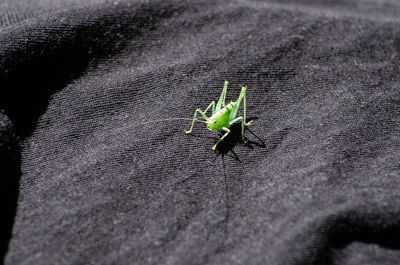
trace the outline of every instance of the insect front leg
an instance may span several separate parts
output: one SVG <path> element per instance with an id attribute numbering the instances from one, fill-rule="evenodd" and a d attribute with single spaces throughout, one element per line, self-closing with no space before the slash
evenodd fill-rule
<path id="1" fill-rule="evenodd" d="M 211 108 L 212 114 L 216 113 L 215 112 L 215 101 L 212 101 L 203 112 L 200 108 L 196 109 L 191 125 L 190 129 L 184 131 L 188 134 L 191 133 L 194 126 L 194 124 L 196 120 L 197 113 L 198 113 L 206 120 L 208 120 L 208 117 L 206 115 L 207 111 Z"/>
<path id="2" fill-rule="evenodd" d="M 212 148 L 212 150 L 216 150 L 217 145 L 226 137 L 228 136 L 231 131 L 229 131 L 231 130 L 225 127 L 222 127 L 222 130 L 226 132 L 217 142 Z"/>
<path id="3" fill-rule="evenodd" d="M 208 118 L 205 113 L 205 111 L 203 111 L 199 108 L 195 110 L 193 119 L 191 123 L 190 129 L 189 130 L 185 130 L 185 134 L 186 133 L 188 134 L 192 132 L 196 118 L 198 114 L 199 113 L 206 121 Z M 208 108 L 212 105 L 210 103 L 210 106 Z"/>
<path id="4" fill-rule="evenodd" d="M 215 101 L 212 101 L 209 106 L 205 109 L 204 113 L 206 113 L 211 107 L 212 115 L 215 113 Z"/>

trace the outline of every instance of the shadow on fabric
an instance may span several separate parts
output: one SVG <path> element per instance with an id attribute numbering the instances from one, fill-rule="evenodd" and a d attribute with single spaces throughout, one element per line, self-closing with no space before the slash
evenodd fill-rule
<path id="1" fill-rule="evenodd" d="M 0 157 L 1 165 L 0 192 L 1 216 L 2 224 L 0 227 L 0 264 L 3 264 L 3 260 L 8 248 L 9 240 L 11 236 L 15 216 L 16 212 L 19 188 L 19 177 L 21 173 L 20 168 L 21 168 L 20 161 L 20 149 L 13 131 L 12 125 L 9 119 L 4 114 L 0 112 Z"/>
<path id="2" fill-rule="evenodd" d="M 240 159 L 234 151 L 235 146 L 240 143 L 249 148 L 252 149 L 255 147 L 266 148 L 266 143 L 247 126 L 245 130 L 245 135 L 247 131 L 252 135 L 255 140 L 251 140 L 244 136 L 247 142 L 245 143 L 243 142 L 241 134 L 241 123 L 234 123 L 230 128 L 231 131 L 225 139 L 218 144 L 217 149 L 217 157 L 221 155 L 223 158 L 225 155 L 235 159 L 236 161 L 240 162 Z M 247 120 L 250 121 L 254 121 L 258 119 L 256 117 L 252 117 Z M 223 136 L 223 132 L 219 132 L 219 138 Z M 216 143 L 218 139 L 215 139 Z M 232 155 L 229 154 L 232 153 Z"/>
<path id="3" fill-rule="evenodd" d="M 366 213 L 362 216 L 359 214 L 349 212 L 327 221 L 319 228 L 323 231 L 321 237 L 323 241 L 316 244 L 318 254 L 313 262 L 307 261 L 301 264 L 309 264 L 318 265 L 322 264 L 327 265 L 332 265 L 336 264 L 337 257 L 337 253 L 341 253 L 344 249 L 357 242 L 367 244 L 373 244 L 391 250 L 400 250 L 400 230 L 398 225 L 398 221 L 394 214 L 392 223 L 387 223 L 384 227 L 381 220 L 387 220 L 387 214 L 378 215 L 370 213 Z"/>

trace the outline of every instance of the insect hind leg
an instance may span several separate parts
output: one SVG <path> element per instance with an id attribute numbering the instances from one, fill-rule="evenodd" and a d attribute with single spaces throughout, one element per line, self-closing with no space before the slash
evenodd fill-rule
<path id="1" fill-rule="evenodd" d="M 245 128 L 245 127 L 251 125 L 253 121 L 246 122 L 246 97 L 247 85 L 246 85 L 242 87 L 243 99 L 243 111 L 242 128 L 242 139 L 245 144 L 246 142 L 244 134 Z"/>
<path id="2" fill-rule="evenodd" d="M 225 102 L 226 96 L 228 85 L 228 81 L 224 81 L 224 86 L 221 94 L 216 106 L 216 111 L 218 111 L 223 107 L 225 106 Z"/>

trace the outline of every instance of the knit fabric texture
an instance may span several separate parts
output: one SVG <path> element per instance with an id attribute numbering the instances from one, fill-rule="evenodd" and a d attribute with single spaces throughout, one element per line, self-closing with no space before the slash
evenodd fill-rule
<path id="1" fill-rule="evenodd" d="M 36 0 L 0 0 L 0 198 L 2 219 L 0 245 L 1 257 L 7 265 L 101 264 L 240 265 L 258 264 L 279 265 L 333 265 L 400 265 L 400 2 L 395 0 L 295 0 L 167 0 Z M 243 85 L 247 85 L 247 116 L 254 122 L 245 132 L 247 143 L 241 141 L 239 124 L 233 126 L 231 134 L 214 153 L 211 148 L 221 133 L 211 133 L 203 123 L 197 123 L 191 136 L 184 133 L 191 121 L 170 118 L 192 118 L 196 108 L 205 108 L 220 95 L 225 80 L 229 81 L 227 101 L 236 100 Z"/>

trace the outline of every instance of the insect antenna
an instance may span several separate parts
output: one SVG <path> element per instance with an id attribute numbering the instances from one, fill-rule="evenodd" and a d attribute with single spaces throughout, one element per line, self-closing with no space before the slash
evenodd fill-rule
<path id="1" fill-rule="evenodd" d="M 162 119 L 154 120 L 142 123 L 139 123 L 139 125 L 141 125 L 153 123 L 166 121 L 183 120 L 193 121 L 194 119 L 197 122 L 206 123 L 207 125 L 207 122 L 205 121 L 200 120 L 196 119 L 184 118 L 169 118 L 165 119 Z"/>
<path id="2" fill-rule="evenodd" d="M 123 129 L 133 128 L 135 127 L 144 125 L 154 123 L 166 121 L 183 120 L 193 121 L 193 119 L 185 118 L 166 118 L 168 119 L 163 119 L 153 120 L 146 122 L 137 123 L 124 126 L 117 128 L 113 129 L 116 131 L 125 130 Z M 207 122 L 201 120 L 195 119 L 194 120 L 198 122 L 205 123 L 207 124 Z"/>

